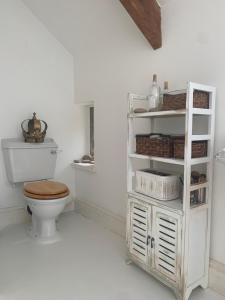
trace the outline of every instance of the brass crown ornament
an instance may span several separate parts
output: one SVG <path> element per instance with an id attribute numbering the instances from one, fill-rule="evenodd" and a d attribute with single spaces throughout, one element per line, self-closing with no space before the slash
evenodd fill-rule
<path id="1" fill-rule="evenodd" d="M 40 143 L 44 142 L 44 140 L 48 126 L 46 122 L 42 120 L 40 120 L 36 118 L 36 114 L 34 111 L 33 116 L 33 118 L 31 119 L 27 119 L 22 122 L 21 125 L 22 130 L 25 142 L 32 143 Z M 27 132 L 24 128 L 24 125 L 28 120 L 27 127 Z M 45 124 L 44 125 L 44 129 L 42 132 L 42 128 L 41 123 Z"/>

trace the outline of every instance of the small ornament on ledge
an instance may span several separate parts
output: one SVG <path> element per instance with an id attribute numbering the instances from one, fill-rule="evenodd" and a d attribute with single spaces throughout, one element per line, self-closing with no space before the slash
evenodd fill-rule
<path id="1" fill-rule="evenodd" d="M 147 109 L 143 108 L 136 108 L 135 110 L 134 108 L 134 113 L 146 113 L 147 111 Z"/>
<path id="2" fill-rule="evenodd" d="M 28 143 L 43 143 L 45 138 L 46 133 L 48 126 L 46 122 L 42 120 L 37 119 L 36 117 L 36 113 L 34 111 L 33 116 L 33 118 L 24 120 L 21 124 L 22 131 L 23 133 L 24 141 Z M 27 130 L 24 129 L 24 125 L 28 120 L 27 126 Z M 44 125 L 44 129 L 42 132 L 42 128 L 41 123 L 45 124 Z"/>
<path id="3" fill-rule="evenodd" d="M 81 163 L 86 164 L 84 163 L 89 164 L 94 164 L 94 157 L 90 155 L 85 155 L 79 160 L 74 160 L 74 163 Z"/>

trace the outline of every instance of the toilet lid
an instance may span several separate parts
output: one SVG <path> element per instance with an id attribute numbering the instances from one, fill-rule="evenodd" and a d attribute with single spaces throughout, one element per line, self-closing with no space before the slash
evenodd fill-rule
<path id="1" fill-rule="evenodd" d="M 41 181 L 39 182 L 34 182 L 26 184 L 24 188 L 24 195 L 31 198 L 43 200 L 57 199 L 65 197 L 69 195 L 69 191 L 68 187 L 64 184 L 59 182 L 51 181 Z"/>

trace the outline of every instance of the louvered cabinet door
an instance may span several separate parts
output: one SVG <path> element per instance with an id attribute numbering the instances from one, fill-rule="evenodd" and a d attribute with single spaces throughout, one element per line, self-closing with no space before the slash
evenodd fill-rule
<path id="1" fill-rule="evenodd" d="M 152 264 L 154 271 L 161 275 L 165 277 L 176 284 L 180 281 L 180 276 L 181 238 L 181 223 L 180 216 L 174 213 L 166 211 L 157 207 L 153 207 L 153 228 L 154 246 Z"/>
<path id="2" fill-rule="evenodd" d="M 149 262 L 150 256 L 148 244 L 150 241 L 150 237 L 151 215 L 151 206 L 147 204 L 146 206 L 137 200 L 129 200 L 129 210 L 128 239 L 129 249 L 130 253 L 134 256 L 141 262 L 147 265 Z"/>

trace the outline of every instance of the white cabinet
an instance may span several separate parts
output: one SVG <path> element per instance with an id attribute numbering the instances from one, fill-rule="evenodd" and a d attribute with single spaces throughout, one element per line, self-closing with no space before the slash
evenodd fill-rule
<path id="1" fill-rule="evenodd" d="M 181 221 L 180 216 L 163 209 L 157 207 L 153 207 L 152 230 L 152 236 L 154 240 L 153 264 L 152 267 L 156 272 L 177 284 L 180 279 L 180 270 L 181 240 Z"/>
<path id="2" fill-rule="evenodd" d="M 127 221 L 127 235 L 128 257 L 139 266 L 172 289 L 179 300 L 188 300 L 193 289 L 199 286 L 206 288 L 208 283 L 211 211 L 212 203 L 212 182 L 214 135 L 215 111 L 215 102 L 216 88 L 205 85 L 189 82 L 186 89 L 175 93 L 186 93 L 186 108 L 180 110 L 158 111 L 142 113 L 135 113 L 134 108 L 148 105 L 147 97 L 133 94 L 129 94 L 128 101 L 128 136 L 127 159 L 127 186 L 128 198 Z M 147 168 L 158 169 L 162 164 L 169 172 L 177 169 L 183 180 L 183 191 L 178 199 L 170 201 L 161 201 L 142 194 L 135 189 L 135 172 Z M 159 127 L 167 133 L 165 118 L 169 119 L 170 124 L 174 131 L 185 136 L 184 159 L 156 157 L 136 153 L 136 134 L 154 132 Z M 199 158 L 192 158 L 192 145 L 197 141 L 207 141 L 207 155 Z M 195 91 L 202 91 L 209 95 L 209 108 L 196 108 L 194 102 Z M 191 185 L 191 173 L 198 170 L 206 175 L 206 181 Z M 197 191 L 201 191 L 204 200 L 197 202 L 193 201 L 193 196 Z M 140 120 L 145 126 L 140 126 Z"/>
<path id="3" fill-rule="evenodd" d="M 143 264 L 145 269 L 153 272 L 161 276 L 165 277 L 166 280 L 170 281 L 172 285 L 178 285 L 180 278 L 180 264 L 181 242 L 181 220 L 179 215 L 146 203 L 146 204 L 139 200 L 134 198 L 129 198 L 128 215 L 129 216 L 127 232 L 127 243 L 128 241 L 130 255 L 136 260 Z"/>
<path id="4" fill-rule="evenodd" d="M 147 265 L 149 264 L 151 251 L 148 246 L 150 241 L 152 221 L 151 210 L 151 206 L 143 204 L 135 200 L 130 201 L 129 210 L 130 217 L 129 224 L 129 239 L 128 237 L 129 245 L 129 249 L 131 254 L 143 263 Z"/>

